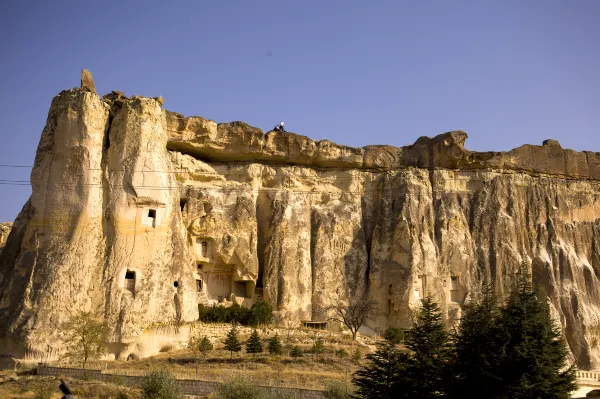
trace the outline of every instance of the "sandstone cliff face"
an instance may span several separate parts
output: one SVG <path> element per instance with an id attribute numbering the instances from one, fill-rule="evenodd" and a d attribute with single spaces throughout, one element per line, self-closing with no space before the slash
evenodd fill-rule
<path id="1" fill-rule="evenodd" d="M 32 174 L 33 194 L 16 221 L 0 261 L 0 317 L 7 322 L 0 326 L 0 353 L 35 359 L 56 357 L 62 351 L 59 325 L 77 310 L 95 310 L 112 325 L 111 353 L 119 358 L 152 354 L 145 338 L 155 326 L 196 320 L 198 304 L 239 302 L 248 306 L 261 297 L 273 304 L 288 324 L 325 319 L 327 307 L 336 300 L 367 295 L 379 304 L 367 326 L 382 332 L 387 326 L 410 327 L 412 311 L 427 293 L 437 298 L 450 322 L 459 318 L 462 306 L 488 277 L 501 292 L 508 290 L 521 261 L 531 265 L 535 284 L 548 298 L 553 314 L 563 327 L 574 359 L 582 369 L 600 367 L 600 153 L 564 151 L 557 142 L 547 141 L 541 146 L 524 146 L 506 153 L 477 153 L 464 149 L 466 134 L 459 131 L 422 139 L 407 147 L 375 146 L 351 148 L 290 133 L 264 132 L 241 122 L 221 124 L 199 117 L 188 118 L 161 109 L 162 101 L 113 93 L 103 98 L 88 90 L 75 89 L 61 93 L 53 101 Z"/>
<path id="2" fill-rule="evenodd" d="M 2 222 L 4 223 L 0 223 L 0 254 L 5 245 L 12 227 L 12 222 Z"/>

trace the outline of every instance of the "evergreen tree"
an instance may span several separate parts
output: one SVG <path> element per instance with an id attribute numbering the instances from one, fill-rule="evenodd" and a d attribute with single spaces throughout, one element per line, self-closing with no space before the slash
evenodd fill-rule
<path id="1" fill-rule="evenodd" d="M 296 346 L 293 346 L 290 352 L 290 356 L 294 358 L 298 358 L 303 356 L 303 353 L 299 346 L 295 345 Z"/>
<path id="2" fill-rule="evenodd" d="M 576 389 L 575 378 L 575 371 L 573 366 L 568 367 L 566 362 L 567 352 L 560 330 L 551 319 L 548 305 L 540 300 L 532 288 L 531 279 L 526 266 L 521 266 L 515 289 L 510 294 L 506 305 L 501 311 L 501 324 L 504 332 L 503 353 L 498 371 L 503 384 L 502 394 L 495 397 L 502 398 L 530 398 L 565 399 L 570 397 L 570 392 Z"/>
<path id="3" fill-rule="evenodd" d="M 232 358 L 233 352 L 237 352 L 241 351 L 241 343 L 239 342 L 237 330 L 235 326 L 234 325 L 228 333 L 225 342 L 224 340 L 225 349 L 230 351 L 230 358 Z"/>
<path id="4" fill-rule="evenodd" d="M 276 334 L 268 340 L 268 350 L 271 355 L 280 355 L 284 352 L 283 351 L 282 345 L 277 334 Z"/>
<path id="5" fill-rule="evenodd" d="M 254 329 L 246 344 L 246 352 L 248 353 L 252 353 L 254 357 L 257 353 L 261 353 L 263 352 L 263 348 L 261 340 L 259 335 L 256 329 Z"/>
<path id="6" fill-rule="evenodd" d="M 441 312 L 432 298 L 428 296 L 422 300 L 421 307 L 416 315 L 412 332 L 405 340 L 405 345 L 412 353 L 406 369 L 406 373 L 402 378 L 407 385 L 411 386 L 411 397 L 425 399 L 443 396 L 448 390 L 451 379 L 450 372 L 454 354 L 452 342 L 444 324 Z"/>
<path id="7" fill-rule="evenodd" d="M 457 397 L 493 397 L 501 391 L 503 383 L 498 373 L 500 359 L 503 349 L 503 331 L 500 325 L 500 310 L 497 299 L 489 283 L 484 283 L 480 299 L 465 305 L 463 312 L 456 339 L 456 361 L 454 368 L 457 377 L 456 384 L 453 390 Z"/>
<path id="8" fill-rule="evenodd" d="M 325 348 L 323 339 L 321 337 L 317 337 L 311 349 L 311 352 L 316 355 L 316 360 L 318 364 L 319 361 L 319 355 L 324 353 L 325 352 Z"/>
<path id="9" fill-rule="evenodd" d="M 361 360 L 362 360 L 362 354 L 359 349 L 360 348 L 356 347 L 353 353 L 351 358 L 353 363 L 357 365 L 359 365 Z"/>
<path id="10" fill-rule="evenodd" d="M 409 360 L 409 356 L 404 352 L 399 351 L 393 343 L 386 341 L 378 345 L 377 351 L 371 354 L 367 355 L 367 365 L 354 374 L 353 381 L 357 388 L 356 397 L 364 399 L 387 399 L 409 397 L 410 387 L 406 386 L 407 382 L 404 378 Z"/>
<path id="11" fill-rule="evenodd" d="M 404 340 L 404 331 L 401 330 L 397 328 L 391 327 L 386 329 L 383 336 L 385 340 L 390 342 L 394 344 L 399 344 L 403 342 Z"/>

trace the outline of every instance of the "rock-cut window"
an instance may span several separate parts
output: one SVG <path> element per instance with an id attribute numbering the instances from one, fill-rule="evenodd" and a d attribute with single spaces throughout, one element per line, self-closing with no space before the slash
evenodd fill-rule
<path id="1" fill-rule="evenodd" d="M 125 274 L 125 288 L 133 294 L 135 293 L 135 287 L 136 273 L 133 271 L 127 270 Z"/>

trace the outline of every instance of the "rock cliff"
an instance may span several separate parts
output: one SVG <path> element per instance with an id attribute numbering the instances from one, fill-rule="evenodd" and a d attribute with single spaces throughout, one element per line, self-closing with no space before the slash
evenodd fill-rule
<path id="1" fill-rule="evenodd" d="M 12 223 L 10 222 L 3 222 L 5 223 L 0 223 L 0 254 L 4 247 L 8 238 L 10 231 L 12 227 Z"/>
<path id="2" fill-rule="evenodd" d="M 29 359 L 52 359 L 62 352 L 60 325 L 78 310 L 94 310 L 110 322 L 110 354 L 123 359 L 150 353 L 143 337 L 158 326 L 196 320 L 199 304 L 237 302 L 248 306 L 261 297 L 274 305 L 282 319 L 291 324 L 326 318 L 325 309 L 335 300 L 367 295 L 378 303 L 378 310 L 367 325 L 380 332 L 388 326 L 409 327 L 412 311 L 424 295 L 434 295 L 451 321 L 460 317 L 460 308 L 488 277 L 502 293 L 509 287 L 521 261 L 531 266 L 535 285 L 546 295 L 555 318 L 562 324 L 573 358 L 582 369 L 600 366 L 600 153 L 567 151 L 550 139 L 541 146 L 526 145 L 508 152 L 473 152 L 465 149 L 466 132 L 454 131 L 431 138 L 423 137 L 406 147 L 378 146 L 352 148 L 291 133 L 265 132 L 241 122 L 219 123 L 199 117 L 186 117 L 162 109 L 162 98 L 126 97 L 118 91 L 100 98 L 89 86 L 65 91 L 53 99 L 31 174 L 32 195 L 14 223 L 13 230 L 0 257 L 0 337 L 0 354 Z"/>

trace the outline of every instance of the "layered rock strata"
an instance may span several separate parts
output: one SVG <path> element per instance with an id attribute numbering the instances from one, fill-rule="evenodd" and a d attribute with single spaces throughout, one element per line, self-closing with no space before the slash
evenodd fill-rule
<path id="1" fill-rule="evenodd" d="M 155 327 L 192 321 L 198 318 L 198 304 L 237 302 L 249 306 L 258 299 L 266 299 L 289 324 L 325 320 L 331 303 L 367 295 L 378 303 L 377 313 L 366 324 L 379 332 L 390 326 L 410 328 L 412 312 L 424 295 L 434 295 L 450 322 L 460 317 L 461 306 L 489 278 L 501 293 L 509 288 L 522 261 L 531 266 L 535 285 L 546 295 L 555 318 L 563 327 L 574 361 L 582 368 L 600 367 L 600 153 L 563 150 L 556 141 L 548 140 L 541 146 L 527 145 L 508 152 L 474 152 L 464 149 L 466 133 L 457 131 L 422 139 L 407 147 L 375 146 L 352 148 L 289 133 L 263 131 L 241 122 L 219 124 L 200 117 L 187 117 L 161 109 L 162 99 L 128 98 L 117 91 L 101 98 L 87 88 L 62 91 L 52 103 L 31 176 L 33 194 L 15 222 L 0 262 L 0 354 L 41 360 L 61 355 L 61 324 L 79 310 L 94 310 L 111 325 L 110 351 L 117 359 L 151 354 L 146 337 Z"/>

